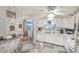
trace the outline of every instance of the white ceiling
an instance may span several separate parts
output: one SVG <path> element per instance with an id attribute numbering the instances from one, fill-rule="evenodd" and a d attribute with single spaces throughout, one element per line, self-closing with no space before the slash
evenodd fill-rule
<path id="1" fill-rule="evenodd" d="M 20 10 L 25 10 L 22 12 L 27 13 L 31 13 L 33 15 L 38 16 L 38 15 L 42 16 L 46 15 L 44 16 L 48 15 L 49 11 L 49 10 L 53 10 L 53 13 L 57 16 L 65 16 L 74 14 L 75 12 L 79 10 L 79 6 L 18 6 L 16 7 Z"/>
<path id="2" fill-rule="evenodd" d="M 53 10 L 53 12 L 55 15 L 56 16 L 64 17 L 67 16 L 75 14 L 77 12 L 79 12 L 79 6 L 36 6 L 34 7 L 33 6 L 29 7 L 33 9 L 30 9 L 35 13 L 33 14 L 37 13 L 38 16 L 38 14 L 41 15 L 46 15 L 44 16 L 48 15 L 49 11 L 49 10 Z"/>
<path id="3" fill-rule="evenodd" d="M 56 13 L 61 13 L 64 15 L 75 14 L 73 13 L 79 9 L 79 7 L 77 6 L 56 6 L 58 7 L 53 6 L 49 6 L 46 8 L 47 7 L 43 8 L 41 7 L 38 9 L 42 12 L 46 12 L 47 14 L 49 10 L 53 10 L 55 14 Z M 61 14 L 59 14 L 59 15 L 60 15 Z"/>
<path id="4" fill-rule="evenodd" d="M 77 6 L 62 6 L 58 8 L 56 8 L 56 10 L 59 9 L 58 13 L 59 12 L 63 13 L 67 15 L 69 14 L 73 14 L 76 10 L 77 11 L 79 7 Z"/>

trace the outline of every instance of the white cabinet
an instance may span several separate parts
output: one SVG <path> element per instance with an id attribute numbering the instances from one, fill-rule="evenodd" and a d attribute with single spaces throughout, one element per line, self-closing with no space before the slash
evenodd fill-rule
<path id="1" fill-rule="evenodd" d="M 74 18 L 73 17 L 69 19 L 69 23 L 68 24 L 69 26 L 68 27 L 72 29 L 74 29 Z"/>
<path id="2" fill-rule="evenodd" d="M 36 40 L 40 41 L 44 41 L 44 37 L 43 33 L 37 33 L 36 38 Z"/>
<path id="3" fill-rule="evenodd" d="M 75 35 L 69 35 L 65 34 L 64 37 L 64 43 L 65 49 L 68 51 L 66 52 L 73 53 L 75 52 L 75 48 L 76 44 Z"/>
<path id="4" fill-rule="evenodd" d="M 40 41 L 46 42 L 59 45 L 64 46 L 63 36 L 58 34 L 48 33 L 37 33 L 37 40 Z"/>

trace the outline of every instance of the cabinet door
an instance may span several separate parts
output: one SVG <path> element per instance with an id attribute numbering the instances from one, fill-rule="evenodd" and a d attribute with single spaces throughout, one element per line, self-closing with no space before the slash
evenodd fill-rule
<path id="1" fill-rule="evenodd" d="M 51 41 L 50 39 L 50 41 L 51 43 L 63 46 L 64 44 L 63 37 L 61 35 L 53 34 L 51 35 L 50 36 Z"/>
<path id="2" fill-rule="evenodd" d="M 73 19 L 69 19 L 68 27 L 72 29 L 74 29 L 74 19 L 72 18 Z"/>
<path id="3" fill-rule="evenodd" d="M 69 24 L 68 26 L 68 19 L 63 19 L 63 26 L 64 28 L 68 28 Z"/>
<path id="4" fill-rule="evenodd" d="M 44 35 L 41 33 L 37 33 L 37 39 L 36 40 L 40 41 L 44 41 Z"/>

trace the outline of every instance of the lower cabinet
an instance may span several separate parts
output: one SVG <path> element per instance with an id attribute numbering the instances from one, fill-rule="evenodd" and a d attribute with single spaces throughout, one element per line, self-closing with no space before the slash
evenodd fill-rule
<path id="1" fill-rule="evenodd" d="M 35 40 L 46 42 L 59 45 L 64 46 L 64 41 L 62 35 L 50 33 L 38 33 L 37 35 L 37 39 Z"/>

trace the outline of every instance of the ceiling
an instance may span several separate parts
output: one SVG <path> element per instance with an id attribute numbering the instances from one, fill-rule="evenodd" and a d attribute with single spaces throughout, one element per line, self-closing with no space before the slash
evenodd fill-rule
<path id="1" fill-rule="evenodd" d="M 79 7 L 77 6 L 48 6 L 45 8 L 40 8 L 41 13 L 42 12 L 44 12 L 48 13 L 48 11 L 52 10 L 54 14 L 58 15 L 70 15 L 75 13 L 79 11 Z M 58 14 L 58 13 L 59 13 L 60 14 Z"/>
<path id="2" fill-rule="evenodd" d="M 56 15 L 54 16 L 60 17 L 73 16 L 74 14 L 79 12 L 79 6 L 37 6 L 33 7 L 33 6 L 29 8 L 33 8 L 35 11 L 34 12 L 38 13 L 36 14 L 46 15 L 44 16 L 48 15 L 50 10 L 52 10 L 54 12 L 52 13 Z"/>
<path id="3" fill-rule="evenodd" d="M 71 16 L 78 12 L 79 12 L 79 6 L 22 6 L 18 7 L 20 9 L 18 10 L 23 9 L 24 11 L 24 13 L 28 13 L 28 12 L 32 14 L 33 15 L 37 15 L 35 16 L 41 15 L 39 16 L 44 16 L 48 15 L 50 10 L 52 10 L 54 12 L 52 13 L 56 15 L 54 16 L 59 16 L 63 17 L 68 15 L 69 16 L 70 15 Z"/>

